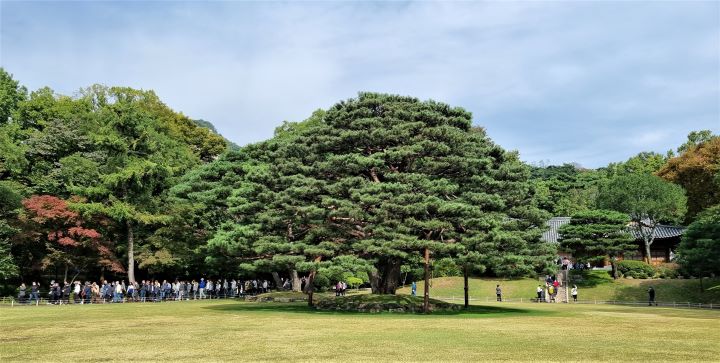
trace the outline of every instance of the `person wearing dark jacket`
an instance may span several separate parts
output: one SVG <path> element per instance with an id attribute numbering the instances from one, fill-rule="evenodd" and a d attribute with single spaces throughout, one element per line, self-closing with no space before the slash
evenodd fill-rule
<path id="1" fill-rule="evenodd" d="M 653 304 L 654 303 L 656 307 L 657 306 L 657 302 L 655 300 L 655 291 L 653 287 L 651 285 L 648 290 L 649 306 L 652 306 Z"/>

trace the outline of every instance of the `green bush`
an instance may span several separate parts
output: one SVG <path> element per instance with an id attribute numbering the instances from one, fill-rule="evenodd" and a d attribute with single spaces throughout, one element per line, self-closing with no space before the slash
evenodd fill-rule
<path id="1" fill-rule="evenodd" d="M 461 271 L 459 267 L 455 263 L 452 259 L 448 258 L 441 258 L 443 259 L 436 260 L 433 265 L 434 273 L 433 275 L 436 277 L 444 277 L 461 276 Z"/>
<path id="2" fill-rule="evenodd" d="M 346 279 L 346 283 L 352 288 L 357 288 L 361 285 L 363 284 L 363 280 L 359 278 L 351 276 Z"/>
<path id="3" fill-rule="evenodd" d="M 652 278 L 655 274 L 655 268 L 652 266 L 641 261 L 628 260 L 618 261 L 617 266 L 618 270 L 625 278 L 629 277 L 643 279 Z"/>
<path id="4" fill-rule="evenodd" d="M 671 264 L 662 264 L 655 267 L 655 273 L 654 277 L 659 278 L 677 278 L 679 275 L 678 266 L 675 264 L 669 263 Z"/>

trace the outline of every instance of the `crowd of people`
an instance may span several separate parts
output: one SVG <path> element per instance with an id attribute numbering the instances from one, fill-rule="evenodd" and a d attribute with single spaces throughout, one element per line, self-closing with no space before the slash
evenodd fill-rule
<path id="1" fill-rule="evenodd" d="M 546 275 L 544 288 L 542 284 L 538 285 L 536 290 L 537 298 L 537 302 L 557 302 L 557 295 L 561 286 L 561 284 L 554 275 Z M 571 290 L 571 296 L 576 303 L 578 294 L 578 288 L 574 284 Z"/>
<path id="2" fill-rule="evenodd" d="M 143 280 L 139 282 L 127 283 L 123 281 L 103 281 L 99 283 L 94 281 L 76 281 L 60 283 L 55 281 L 51 281 L 47 292 L 47 301 L 52 304 L 57 304 L 73 302 L 86 304 L 90 303 L 153 302 L 172 300 L 180 301 L 185 300 L 207 299 L 230 298 L 269 292 L 274 286 L 269 280 L 250 279 L 246 280 L 209 279 L 201 278 L 197 280 L 176 280 L 172 282 L 165 280 Z M 31 303 L 40 301 L 40 283 L 33 282 L 29 289 L 23 282 L 18 289 L 18 299 L 20 303 Z M 289 289 L 289 281 L 282 279 L 282 286 Z"/>

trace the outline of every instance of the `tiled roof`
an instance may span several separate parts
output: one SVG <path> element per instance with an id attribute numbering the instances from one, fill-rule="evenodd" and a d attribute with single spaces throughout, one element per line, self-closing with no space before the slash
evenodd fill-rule
<path id="1" fill-rule="evenodd" d="M 569 223 L 571 219 L 570 217 L 554 217 L 545 223 L 549 228 L 542 235 L 541 239 L 545 241 L 557 243 L 559 238 L 558 232 L 559 228 L 564 225 Z M 684 232 L 685 228 L 684 227 L 665 225 L 658 225 L 654 232 L 654 238 L 669 238 L 681 236 Z M 643 237 L 635 230 L 629 227 L 629 231 L 637 240 Z M 647 226 L 642 228 L 648 230 Z"/>
<path id="2" fill-rule="evenodd" d="M 569 223 L 571 219 L 570 217 L 554 217 L 545 223 L 550 228 L 543 233 L 541 239 L 545 241 L 557 243 L 558 241 L 558 231 L 560 227 L 564 225 Z"/>
<path id="3" fill-rule="evenodd" d="M 657 225 L 654 232 L 654 238 L 668 238 L 681 236 L 684 233 L 685 229 L 684 227 L 673 226 L 667 225 Z M 640 233 L 634 228 L 628 228 L 630 233 L 637 239 L 641 239 L 642 237 Z M 649 232 L 650 229 L 647 227 L 643 227 L 643 230 Z"/>

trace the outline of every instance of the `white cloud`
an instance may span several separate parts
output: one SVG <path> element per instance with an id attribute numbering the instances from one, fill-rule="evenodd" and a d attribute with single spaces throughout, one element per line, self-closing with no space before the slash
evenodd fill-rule
<path id="1" fill-rule="evenodd" d="M 665 149 L 675 147 L 676 138 L 694 129 L 711 128 L 720 131 L 720 24 L 718 3 L 542 3 L 538 2 L 482 3 L 267 3 L 225 2 L 201 3 L 2 3 L 0 63 L 32 89 L 48 85 L 65 94 L 95 82 L 153 89 L 172 107 L 193 117 L 209 120 L 226 136 L 241 144 L 266 139 L 283 120 L 301 120 L 315 110 L 365 90 L 408 94 L 423 98 L 431 98 L 468 108 L 496 141 L 508 149 L 519 149 L 526 160 L 576 161 L 589 166 L 599 166 L 650 147 Z M 659 131 L 669 130 L 673 137 L 652 136 Z"/>

